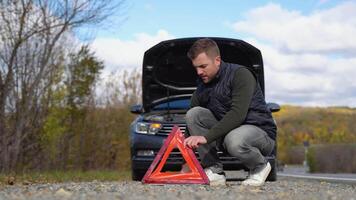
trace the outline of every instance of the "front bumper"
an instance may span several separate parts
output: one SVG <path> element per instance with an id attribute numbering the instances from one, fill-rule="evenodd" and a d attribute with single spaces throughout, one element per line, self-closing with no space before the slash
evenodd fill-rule
<path id="1" fill-rule="evenodd" d="M 131 143 L 131 152 L 132 170 L 135 171 L 147 171 L 147 170 L 153 161 L 158 152 L 162 146 L 167 136 L 161 135 L 151 135 L 139 134 L 132 132 L 130 141 Z M 219 151 L 218 155 L 223 165 L 224 170 L 240 170 L 242 169 L 247 170 L 247 168 L 242 164 L 240 160 L 235 157 L 229 155 L 225 152 Z M 181 154 L 178 149 L 174 149 L 171 153 L 167 160 L 163 170 L 175 171 L 180 170 L 183 163 L 183 158 Z M 138 155 L 137 152 L 143 150 L 153 151 L 155 155 L 147 156 Z M 276 162 L 276 158 L 274 154 L 265 158 L 274 166 Z M 197 159 L 199 160 L 198 152 L 195 152 Z"/>
<path id="2" fill-rule="evenodd" d="M 247 168 L 242 164 L 240 160 L 235 157 L 233 157 L 222 152 L 218 152 L 219 157 L 221 162 L 222 162 L 224 170 L 247 170 Z M 146 171 L 149 167 L 153 161 L 158 152 L 158 150 L 157 149 L 154 156 L 137 156 L 137 155 L 132 157 L 132 168 L 135 172 L 137 170 L 142 171 Z M 163 170 L 173 171 L 177 171 L 180 170 L 183 163 L 183 157 L 182 157 L 180 152 L 176 151 L 173 151 L 168 158 L 164 166 Z M 276 160 L 274 156 L 269 156 L 265 158 L 270 162 L 270 163 L 273 167 L 274 165 Z M 198 160 L 200 160 L 198 155 L 196 151 L 196 156 Z"/>

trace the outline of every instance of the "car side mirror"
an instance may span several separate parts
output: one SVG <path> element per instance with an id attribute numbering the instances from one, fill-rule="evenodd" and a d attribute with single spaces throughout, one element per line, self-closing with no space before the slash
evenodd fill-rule
<path id="1" fill-rule="evenodd" d="M 280 111 L 280 106 L 276 103 L 267 103 L 267 108 L 272 112 L 276 112 Z"/>
<path id="2" fill-rule="evenodd" d="M 134 114 L 139 114 L 143 113 L 143 108 L 141 104 L 139 104 L 131 106 L 130 112 Z"/>

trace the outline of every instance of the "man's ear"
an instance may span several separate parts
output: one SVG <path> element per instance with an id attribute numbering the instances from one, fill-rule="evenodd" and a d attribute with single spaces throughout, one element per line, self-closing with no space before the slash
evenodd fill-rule
<path id="1" fill-rule="evenodd" d="M 221 56 L 219 56 L 215 57 L 215 61 L 214 59 L 215 65 L 218 65 L 219 66 L 221 62 Z"/>

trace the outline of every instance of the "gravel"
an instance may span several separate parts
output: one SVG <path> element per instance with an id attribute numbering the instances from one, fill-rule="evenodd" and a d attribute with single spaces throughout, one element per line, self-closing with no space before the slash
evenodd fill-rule
<path id="1" fill-rule="evenodd" d="M 289 200 L 294 199 L 328 199 L 332 200 L 337 199 L 350 199 L 356 200 L 356 185 L 332 183 L 285 178 L 281 178 L 276 182 L 267 182 L 263 187 L 247 187 L 241 185 L 241 178 L 232 178 L 228 176 L 228 181 L 226 186 L 190 185 L 161 185 L 143 184 L 140 182 L 129 181 L 111 182 L 101 182 L 97 181 L 74 183 L 74 182 L 50 184 L 36 184 L 24 185 L 20 184 L 0 186 L 0 200 L 5 199 L 47 199 L 51 200 L 60 199 L 141 199 L 149 200 L 164 199 L 190 199 L 194 200 L 205 199 L 223 200 L 236 199 L 285 199 Z"/>

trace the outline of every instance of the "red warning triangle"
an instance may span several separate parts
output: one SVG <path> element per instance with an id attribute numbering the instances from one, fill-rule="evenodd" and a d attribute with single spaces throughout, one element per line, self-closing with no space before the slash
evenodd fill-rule
<path id="1" fill-rule="evenodd" d="M 142 181 L 144 183 L 155 183 L 178 184 L 209 184 L 209 180 L 196 157 L 191 148 L 184 147 L 184 137 L 178 126 L 175 125 L 152 163 L 146 173 Z M 191 171 L 187 173 L 173 172 L 161 172 L 164 165 L 171 152 L 174 148 L 178 148 Z"/>

